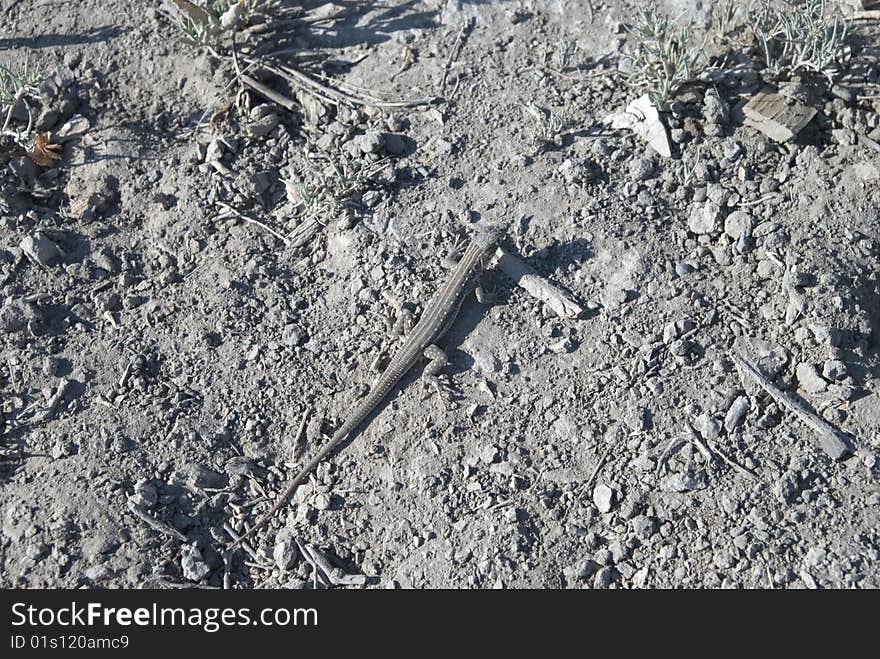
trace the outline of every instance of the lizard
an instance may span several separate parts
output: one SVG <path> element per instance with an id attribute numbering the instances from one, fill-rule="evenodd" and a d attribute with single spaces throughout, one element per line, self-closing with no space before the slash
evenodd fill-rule
<path id="1" fill-rule="evenodd" d="M 235 549 L 258 530 L 266 526 L 273 516 L 286 505 L 288 500 L 309 475 L 342 441 L 353 436 L 408 372 L 424 355 L 432 360 L 425 369 L 425 376 L 432 377 L 445 361 L 440 350 L 435 344 L 449 329 L 457 317 L 464 299 L 471 290 L 471 284 L 499 243 L 503 234 L 501 228 L 496 226 L 480 230 L 474 237 L 455 267 L 427 305 L 420 318 L 368 393 L 328 441 L 286 486 L 269 511 L 265 514 L 230 546 L 230 551 Z"/>

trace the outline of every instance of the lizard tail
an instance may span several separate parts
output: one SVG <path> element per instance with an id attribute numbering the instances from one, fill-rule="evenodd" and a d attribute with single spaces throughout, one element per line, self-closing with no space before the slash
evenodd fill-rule
<path id="1" fill-rule="evenodd" d="M 229 551 L 233 551 L 259 530 L 267 525 L 277 512 L 286 505 L 295 491 L 305 480 L 308 476 L 336 447 L 349 433 L 348 428 L 341 428 L 333 437 L 300 471 L 287 485 L 270 510 L 266 513 L 249 529 L 230 545 Z"/>

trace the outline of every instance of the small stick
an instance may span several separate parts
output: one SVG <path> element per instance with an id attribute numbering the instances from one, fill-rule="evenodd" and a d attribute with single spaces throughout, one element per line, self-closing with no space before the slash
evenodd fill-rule
<path id="1" fill-rule="evenodd" d="M 223 584 L 223 589 L 226 590 L 230 589 L 231 577 L 231 568 L 232 558 L 233 552 L 227 550 L 223 554 L 224 565 Z"/>
<path id="2" fill-rule="evenodd" d="M 731 351 L 730 356 L 739 369 L 742 375 L 747 376 L 762 388 L 778 403 L 792 412 L 818 434 L 818 440 L 821 447 L 828 456 L 835 460 L 839 460 L 851 452 L 849 438 L 844 434 L 793 397 L 780 389 L 759 372 L 756 367 L 751 364 L 735 351 Z"/>
<path id="3" fill-rule="evenodd" d="M 321 577 L 321 581 L 330 585 L 328 577 L 324 576 L 322 571 L 309 550 L 308 550 L 306 545 L 295 538 L 294 540 L 300 552 L 304 559 L 313 569 L 313 587 L 317 589 L 319 575 Z"/>
<path id="4" fill-rule="evenodd" d="M 128 506 L 128 510 L 134 515 L 155 530 L 159 532 L 174 538 L 182 542 L 186 542 L 187 538 L 182 533 L 165 523 L 151 516 L 136 506 L 133 502 L 129 501 Z"/>
<path id="5" fill-rule="evenodd" d="M 63 378 L 59 384 L 55 392 L 49 400 L 47 408 L 41 413 L 35 417 L 34 421 L 42 421 L 47 419 L 54 415 L 61 401 L 67 393 L 71 384 L 71 380 L 67 378 Z"/>
<path id="6" fill-rule="evenodd" d="M 228 522 L 224 522 L 223 528 L 232 539 L 234 543 L 240 543 L 243 548 L 259 567 L 266 569 L 272 569 L 266 567 L 261 561 L 261 560 L 252 547 L 237 534 Z"/>
<path id="7" fill-rule="evenodd" d="M 437 99 L 431 98 L 397 101 L 386 101 L 349 92 L 345 92 L 320 82 L 298 70 L 289 66 L 275 65 L 259 60 L 248 59 L 248 61 L 286 79 L 306 91 L 327 102 L 376 107 L 381 108 L 406 108 L 434 104 Z"/>
<path id="8" fill-rule="evenodd" d="M 496 252 L 498 267 L 518 285 L 534 297 L 546 304 L 561 318 L 573 318 L 582 314 L 584 310 L 573 298 L 570 294 L 553 285 L 540 275 L 529 265 L 511 253 L 499 247 Z"/>
<path id="9" fill-rule="evenodd" d="M 736 471 L 748 479 L 757 481 L 759 478 L 755 473 L 738 463 L 721 451 L 715 443 L 711 443 L 711 448 L 723 461 Z"/>
<path id="10" fill-rule="evenodd" d="M 581 492 L 589 487 L 594 482 L 603 466 L 604 466 L 613 447 L 609 445 L 605 449 L 595 467 L 588 478 L 581 484 L 577 487 L 577 491 Z"/>
<path id="11" fill-rule="evenodd" d="M 596 478 L 599 472 L 604 465 L 611 451 L 611 446 L 607 446 L 599 461 L 590 476 L 584 484 L 584 487 L 588 487 Z"/>
<path id="12" fill-rule="evenodd" d="M 440 97 L 444 94 L 447 82 L 447 79 L 453 63 L 459 52 L 463 43 L 465 34 L 471 29 L 474 19 L 471 17 L 464 22 L 458 34 L 445 64 L 440 86 Z"/>
<path id="13" fill-rule="evenodd" d="M 300 441 L 303 436 L 306 427 L 307 421 L 311 413 L 312 409 L 310 406 L 307 406 L 305 411 L 302 416 L 299 427 L 296 434 L 293 439 L 292 448 L 295 448 Z"/>
<path id="14" fill-rule="evenodd" d="M 864 21 L 880 20 L 880 10 L 859 10 L 861 11 L 856 11 L 851 15 L 850 20 L 857 21 L 865 20 Z"/>
<path id="15" fill-rule="evenodd" d="M 227 210 L 226 213 L 213 218 L 216 219 L 225 219 L 229 217 L 237 217 L 237 218 L 256 225 L 262 228 L 286 244 L 290 244 L 288 238 L 283 235 L 262 222 L 246 215 L 225 203 L 221 202 L 218 205 Z"/>
<path id="16" fill-rule="evenodd" d="M 11 385 L 13 389 L 17 389 L 16 376 L 15 370 L 12 361 L 12 356 L 7 353 L 7 362 L 9 373 L 9 380 Z"/>
<path id="17" fill-rule="evenodd" d="M 247 75 L 240 76 L 242 82 L 270 100 L 290 111 L 294 111 L 297 106 L 294 101 L 253 78 Z"/>
<path id="18" fill-rule="evenodd" d="M 297 248 L 303 246 L 315 236 L 321 228 L 325 226 L 317 216 L 313 215 L 305 219 L 293 229 L 287 237 L 292 247 Z"/>
<path id="19" fill-rule="evenodd" d="M 339 568 L 332 566 L 328 558 L 319 550 L 314 546 L 304 543 L 303 548 L 310 553 L 313 560 L 326 576 L 332 586 L 336 586 L 365 585 L 367 579 L 366 575 L 350 575 L 345 573 Z"/>

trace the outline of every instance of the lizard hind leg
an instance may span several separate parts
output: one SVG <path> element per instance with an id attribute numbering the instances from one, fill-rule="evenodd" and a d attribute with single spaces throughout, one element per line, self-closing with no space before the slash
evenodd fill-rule
<path id="1" fill-rule="evenodd" d="M 453 392 L 453 388 L 448 379 L 442 372 L 449 363 L 445 353 L 439 346 L 431 344 L 425 349 L 424 356 L 430 361 L 424 369 L 421 377 L 422 389 L 424 392 L 425 386 L 429 384 L 434 387 L 437 392 L 446 403 Z"/>

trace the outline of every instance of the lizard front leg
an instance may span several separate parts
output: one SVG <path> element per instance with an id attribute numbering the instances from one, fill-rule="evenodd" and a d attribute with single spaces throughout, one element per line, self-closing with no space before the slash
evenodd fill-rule
<path id="1" fill-rule="evenodd" d="M 424 355 L 429 361 L 423 371 L 421 379 L 423 391 L 427 384 L 432 385 L 445 402 L 453 390 L 449 383 L 447 378 L 441 375 L 442 372 L 449 364 L 446 354 L 439 346 L 432 344 L 427 347 L 424 351 Z"/>

